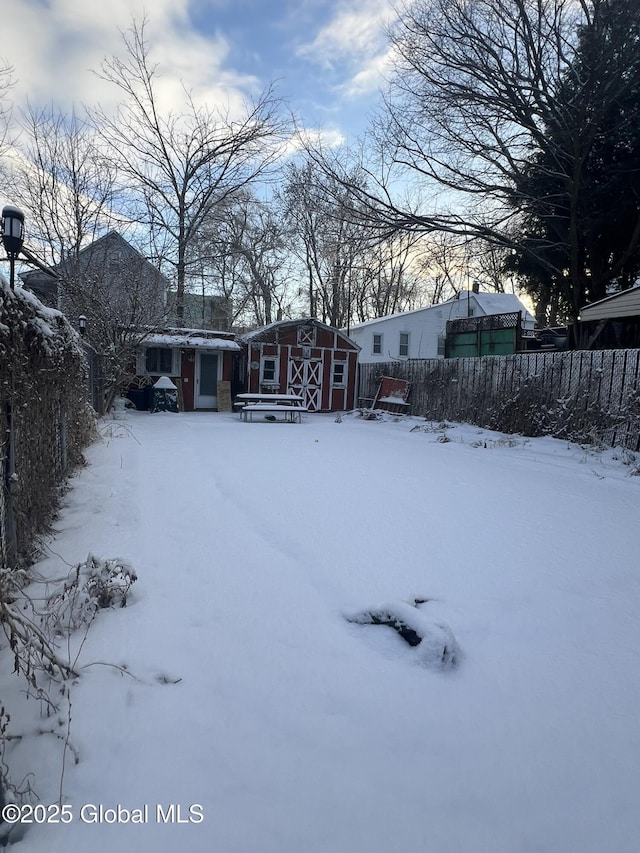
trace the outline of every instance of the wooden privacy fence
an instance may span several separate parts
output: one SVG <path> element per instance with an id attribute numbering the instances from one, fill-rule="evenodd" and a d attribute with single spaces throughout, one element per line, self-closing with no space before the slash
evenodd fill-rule
<path id="1" fill-rule="evenodd" d="M 411 384 L 409 413 L 433 420 L 446 420 L 472 423 L 483 427 L 530 436 L 549 435 L 583 443 L 623 446 L 633 451 L 640 451 L 640 349 L 627 350 L 581 351 L 543 353 L 524 353 L 506 356 L 396 361 L 360 365 L 359 397 L 374 397 L 379 376 L 385 375 L 408 380 Z"/>
<path id="2" fill-rule="evenodd" d="M 521 349 L 522 325 L 522 312 L 510 312 L 501 314 L 459 318 L 446 322 L 445 353 L 446 357 L 476 357 L 486 355 L 501 355 L 512 354 Z"/>

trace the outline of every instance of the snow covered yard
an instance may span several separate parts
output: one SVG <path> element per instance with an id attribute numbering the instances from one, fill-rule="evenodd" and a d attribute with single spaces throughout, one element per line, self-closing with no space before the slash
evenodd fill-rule
<path id="1" fill-rule="evenodd" d="M 90 464 L 73 479 L 48 557 L 37 567 L 46 576 L 60 576 L 90 553 L 128 558 L 139 575 L 126 608 L 98 614 L 80 654 L 81 678 L 71 693 L 71 740 L 81 760 L 67 760 L 63 789 L 74 819 L 67 825 L 33 826 L 15 849 L 50 853 L 132 851 L 147 853 L 597 853 L 637 853 L 640 843 L 640 681 L 640 579 L 638 523 L 640 480 L 615 452 L 592 453 L 556 440 L 508 438 L 467 426 L 438 429 L 416 419 L 363 421 L 351 416 L 308 415 L 303 424 L 240 423 L 236 414 L 131 414 L 101 423 L 104 440 L 86 453 Z M 346 615 L 424 598 L 420 617 L 450 626 L 460 648 L 455 667 L 427 667 L 418 652 L 389 627 L 348 623 Z M 45 734 L 10 746 L 12 775 L 37 771 L 34 785 L 43 803 L 57 802 L 63 751 L 60 739 Z M 149 806 L 146 824 L 93 822 L 85 804 L 131 810 Z M 11 710 L 26 730 L 41 724 L 35 703 L 21 701 L 15 677 L 3 676 L 3 697 L 13 690 Z M 196 803 L 195 823 L 166 824 L 157 820 L 156 805 L 180 804 L 182 820 Z"/>

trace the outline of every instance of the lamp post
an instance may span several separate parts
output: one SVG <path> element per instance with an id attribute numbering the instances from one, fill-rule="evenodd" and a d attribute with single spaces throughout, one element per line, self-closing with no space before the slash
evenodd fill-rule
<path id="1" fill-rule="evenodd" d="M 14 496 L 16 487 L 15 476 L 15 438 L 11 398 L 5 402 L 6 445 L 7 444 L 4 487 L 6 497 L 5 522 L 6 549 L 5 556 L 9 564 L 16 564 L 18 550 L 17 533 L 14 504 Z M 2 241 L 10 263 L 10 288 L 14 291 L 15 279 L 15 260 L 22 248 L 23 239 L 24 215 L 18 208 L 8 205 L 3 208 L 0 224 Z"/>
<path id="2" fill-rule="evenodd" d="M 13 291 L 15 282 L 15 260 L 21 252 L 23 242 L 24 216 L 21 210 L 11 205 L 6 205 L 2 211 L 1 229 L 2 233 L 2 241 L 10 263 L 10 287 Z"/>

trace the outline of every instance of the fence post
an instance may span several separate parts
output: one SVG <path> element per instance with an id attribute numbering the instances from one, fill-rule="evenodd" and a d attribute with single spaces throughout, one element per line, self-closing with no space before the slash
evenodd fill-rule
<path id="1" fill-rule="evenodd" d="M 59 450 L 60 468 L 60 476 L 63 477 L 67 469 L 67 462 L 68 458 L 67 451 L 67 435 L 66 412 L 64 401 L 61 399 L 59 406 L 59 430 L 58 430 L 60 446 Z"/>
<path id="2" fill-rule="evenodd" d="M 2 526 L 3 534 L 3 563 L 8 567 L 14 567 L 17 562 L 17 528 L 15 518 L 14 500 L 15 486 L 15 432 L 13 424 L 12 409 L 11 404 L 7 401 L 5 409 L 6 437 L 5 441 L 6 453 L 3 460 L 4 464 L 2 487 L 4 493 Z"/>

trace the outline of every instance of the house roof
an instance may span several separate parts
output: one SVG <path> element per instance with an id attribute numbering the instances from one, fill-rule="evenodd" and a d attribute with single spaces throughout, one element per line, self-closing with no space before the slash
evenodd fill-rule
<path id="1" fill-rule="evenodd" d="M 480 292 L 471 294 L 486 313 L 488 315 L 523 311 L 525 322 L 529 320 L 534 320 L 533 316 L 519 298 L 515 294 L 505 293 L 494 293 Z"/>
<path id="2" fill-rule="evenodd" d="M 447 306 L 451 306 L 457 302 L 469 299 L 475 300 L 485 314 L 489 315 L 516 312 L 524 312 L 524 322 L 528 324 L 534 323 L 535 319 L 518 297 L 514 294 L 462 291 L 444 302 L 368 320 L 351 326 L 351 331 L 358 330 L 395 318 L 410 316 L 425 312 L 446 309 Z"/>
<path id="3" fill-rule="evenodd" d="M 161 346 L 171 348 L 179 347 L 201 349 L 222 349 L 232 351 L 240 351 L 241 347 L 236 341 L 230 338 L 208 337 L 200 330 L 176 330 L 171 332 L 159 333 L 153 333 L 144 338 L 142 346 Z"/>
<path id="4" fill-rule="evenodd" d="M 161 273 L 157 269 L 145 256 L 132 246 L 118 231 L 112 230 L 82 248 L 78 253 L 78 259 L 86 256 L 90 256 L 102 247 L 111 244 L 115 245 L 117 244 L 131 255 L 136 255 L 142 260 L 160 277 L 168 284 L 168 279 Z M 43 272 L 38 269 L 19 274 L 25 285 L 30 286 L 30 282 L 37 280 L 43 276 Z M 50 268 L 61 275 L 72 261 L 68 259 Z"/>
<path id="5" fill-rule="evenodd" d="M 584 322 L 588 321 L 640 316 L 640 284 L 635 287 L 625 290 L 587 305 L 580 310 L 579 321 Z"/>

